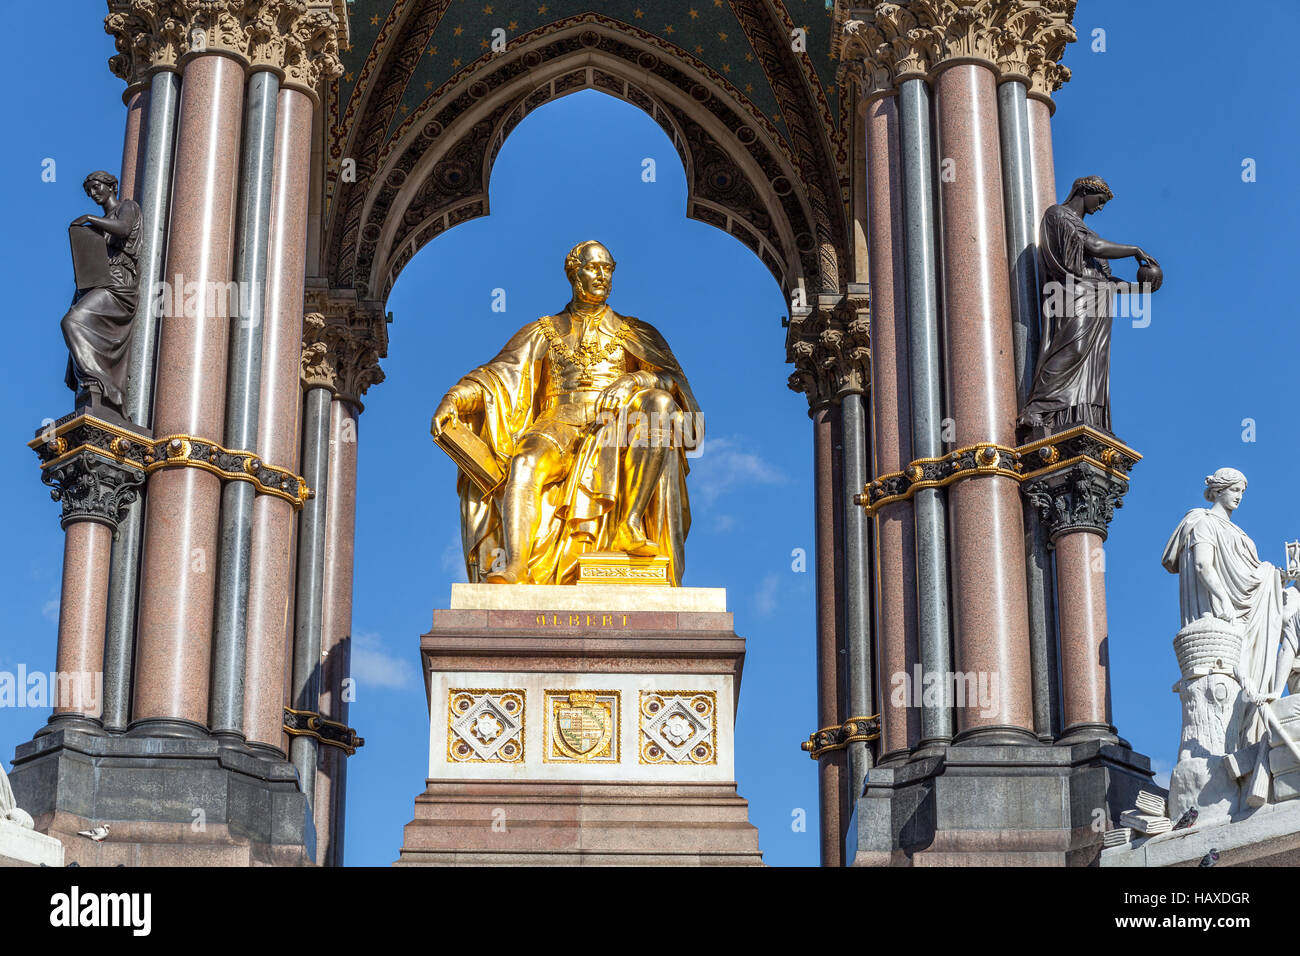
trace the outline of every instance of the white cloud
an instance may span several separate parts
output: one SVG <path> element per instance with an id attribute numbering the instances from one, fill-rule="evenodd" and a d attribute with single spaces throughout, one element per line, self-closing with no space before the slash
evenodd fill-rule
<path id="1" fill-rule="evenodd" d="M 776 609 L 782 590 L 782 576 L 776 573 L 770 573 L 762 579 L 754 600 L 754 607 L 761 616 L 770 616 Z"/>
<path id="2" fill-rule="evenodd" d="M 361 688 L 389 688 L 398 689 L 407 687 L 414 683 L 417 675 L 414 663 L 405 656 L 395 656 L 385 652 L 378 633 L 365 633 L 354 635 L 351 651 L 351 675 Z M 412 649 L 411 656 L 415 653 Z"/>
<path id="3" fill-rule="evenodd" d="M 1170 785 L 1170 776 L 1172 769 L 1172 764 L 1164 760 L 1158 759 L 1152 759 L 1151 764 L 1154 775 L 1152 783 L 1167 790 Z"/>
<path id="4" fill-rule="evenodd" d="M 60 599 L 56 597 L 45 602 L 41 608 L 41 613 L 43 617 L 52 623 L 57 624 L 59 619 Z"/>
<path id="5" fill-rule="evenodd" d="M 742 438 L 725 436 L 706 439 L 701 447 L 700 457 L 692 460 L 688 487 L 691 495 L 700 497 L 704 503 L 712 503 L 738 487 L 748 487 L 757 484 L 775 485 L 788 483 L 791 478 L 750 448 L 750 443 Z"/>

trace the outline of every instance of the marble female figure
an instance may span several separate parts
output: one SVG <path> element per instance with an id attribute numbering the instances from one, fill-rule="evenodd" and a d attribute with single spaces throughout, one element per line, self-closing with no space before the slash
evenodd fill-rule
<path id="1" fill-rule="evenodd" d="M 65 382 L 78 396 L 78 405 L 98 394 L 105 404 L 120 414 L 125 392 L 129 346 L 138 297 L 138 255 L 141 239 L 141 212 L 137 202 L 117 198 L 118 179 L 103 170 L 91 173 L 82 184 L 87 194 L 104 209 L 104 216 L 83 215 L 74 220 L 69 230 L 90 229 L 102 236 L 107 256 L 106 268 L 90 288 L 78 287 L 73 303 L 60 324 L 69 353 Z"/>

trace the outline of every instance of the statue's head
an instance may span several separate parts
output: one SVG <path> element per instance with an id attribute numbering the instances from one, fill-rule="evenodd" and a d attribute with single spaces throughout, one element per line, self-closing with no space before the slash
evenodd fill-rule
<path id="1" fill-rule="evenodd" d="M 593 240 L 582 242 L 571 249 L 565 258 L 565 273 L 571 283 L 575 300 L 588 305 L 603 304 L 608 297 L 612 287 L 612 277 L 616 264 L 609 252 L 601 243 Z"/>
<path id="2" fill-rule="evenodd" d="M 1066 200 L 1066 205 L 1077 198 L 1082 200 L 1084 215 L 1091 214 L 1100 210 L 1107 202 L 1113 198 L 1113 194 L 1107 183 L 1100 176 L 1088 176 L 1077 179 L 1074 183 L 1070 194 Z"/>
<path id="3" fill-rule="evenodd" d="M 107 171 L 99 170 L 88 175 L 83 183 L 83 188 L 87 194 L 93 201 L 102 204 L 105 198 L 112 196 L 116 196 L 119 184 L 117 178 Z"/>
<path id="4" fill-rule="evenodd" d="M 1248 480 L 1242 472 L 1234 468 L 1224 467 L 1205 478 L 1206 488 L 1204 494 L 1207 501 L 1221 505 L 1230 513 L 1240 505 Z"/>

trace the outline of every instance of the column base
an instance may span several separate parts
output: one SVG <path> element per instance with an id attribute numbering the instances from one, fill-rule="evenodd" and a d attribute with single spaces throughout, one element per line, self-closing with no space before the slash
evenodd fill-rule
<path id="1" fill-rule="evenodd" d="M 207 727 L 199 723 L 179 718 L 146 718 L 132 721 L 128 726 L 125 736 L 134 738 L 151 737 L 201 739 L 212 739 L 212 735 Z"/>
<path id="2" fill-rule="evenodd" d="M 1094 739 L 1070 745 L 1044 745 L 1035 741 L 1020 745 L 977 745 L 972 741 L 948 749 L 944 755 L 915 760 L 903 766 L 871 768 L 863 798 L 857 799 L 846 843 L 846 862 L 858 866 L 1097 866 L 1105 830 L 1118 825 L 1119 815 L 1134 806 L 1138 791 L 1164 792 L 1152 783 L 1149 759 L 1124 747 Z"/>
<path id="3" fill-rule="evenodd" d="M 61 729 L 18 746 L 10 779 L 18 804 L 33 816 L 36 831 L 59 839 L 65 848 L 67 862 L 87 866 L 188 866 L 313 865 L 315 853 L 315 826 L 293 767 L 284 761 L 276 765 L 210 739 L 197 740 L 168 737 L 99 736 Z M 105 824 L 111 829 L 107 839 L 97 844 L 77 832 Z"/>
<path id="4" fill-rule="evenodd" d="M 1127 746 L 1118 736 L 1116 728 L 1110 725 L 1102 723 L 1081 723 L 1068 726 L 1056 742 L 1057 746 L 1068 746 L 1088 740 L 1098 740 L 1109 743 Z"/>
<path id="5" fill-rule="evenodd" d="M 952 740 L 952 745 L 957 747 L 1006 745 L 1011 746 L 1033 745 L 1039 743 L 1038 737 L 1029 729 L 1008 725 L 998 725 L 975 728 L 957 733 Z"/>
<path id="6" fill-rule="evenodd" d="M 60 730 L 72 730 L 94 735 L 105 735 L 107 732 L 99 720 L 79 714 L 55 714 L 50 717 L 45 726 L 36 731 L 35 738 L 54 733 Z"/>

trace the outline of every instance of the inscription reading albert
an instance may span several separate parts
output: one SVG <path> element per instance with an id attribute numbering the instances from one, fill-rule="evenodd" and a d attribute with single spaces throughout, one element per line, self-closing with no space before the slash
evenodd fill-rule
<path id="1" fill-rule="evenodd" d="M 535 618 L 537 626 L 566 627 L 627 627 L 629 614 L 625 613 L 574 613 L 538 613 Z"/>

